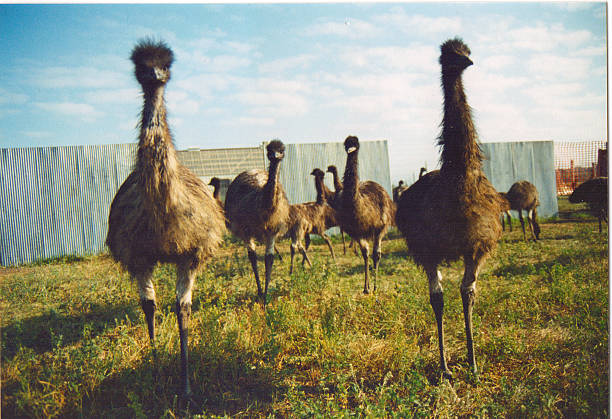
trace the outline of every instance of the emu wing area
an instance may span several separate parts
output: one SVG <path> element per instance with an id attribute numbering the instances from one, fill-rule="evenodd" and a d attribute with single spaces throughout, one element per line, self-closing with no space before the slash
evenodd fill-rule
<path id="1" fill-rule="evenodd" d="M 453 179 L 449 179 L 441 175 L 440 171 L 436 170 L 425 175 L 400 195 L 397 208 L 396 225 L 403 235 L 409 251 L 416 263 L 422 266 L 438 266 L 441 262 L 456 260 L 466 255 L 484 255 L 494 249 L 501 235 L 501 224 L 499 218 L 501 210 L 501 200 L 497 192 L 483 174 L 479 174 L 469 183 L 462 184 Z"/>
<path id="2" fill-rule="evenodd" d="M 370 239 L 375 238 L 380 232 L 384 232 L 393 223 L 395 207 L 384 188 L 377 183 L 372 181 L 359 182 L 357 193 L 359 195 L 351 200 L 347 194 L 347 190 L 343 189 L 339 197 L 340 203 L 340 207 L 337 213 L 341 226 L 353 239 L 358 240 L 363 238 Z M 347 203 L 352 201 L 352 205 Z"/>
<path id="3" fill-rule="evenodd" d="M 263 190 L 269 176 L 266 171 L 254 169 L 240 173 L 231 183 L 226 194 L 225 208 L 230 230 L 245 242 L 253 238 L 264 243 L 269 236 L 286 232 L 286 225 L 289 214 L 289 207 L 284 189 L 278 181 L 276 185 L 275 202 L 270 209 L 266 210 L 263 202 L 264 196 Z"/>
<path id="4" fill-rule="evenodd" d="M 132 273 L 141 272 L 155 261 L 176 263 L 185 258 L 193 259 L 196 269 L 198 264 L 213 253 L 222 241 L 225 230 L 222 210 L 205 185 L 187 169 L 180 165 L 179 170 L 180 184 L 172 184 L 173 194 L 166 202 L 150 202 L 144 194 L 139 181 L 140 174 L 136 172 L 131 173 L 121 186 L 112 203 L 109 216 L 109 227 L 106 242 L 114 258 L 119 261 Z"/>

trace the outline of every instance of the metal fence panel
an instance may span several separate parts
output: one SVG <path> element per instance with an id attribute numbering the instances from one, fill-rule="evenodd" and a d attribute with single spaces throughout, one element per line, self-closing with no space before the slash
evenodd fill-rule
<path id="1" fill-rule="evenodd" d="M 528 142 L 482 143 L 481 147 L 484 153 L 483 170 L 488 178 L 496 189 L 501 192 L 507 192 L 514 182 L 526 180 L 534 184 L 539 193 L 540 205 L 538 209 L 539 216 L 550 217 L 558 213 L 554 164 L 554 149 L 552 141 L 536 141 Z"/>
<path id="2" fill-rule="evenodd" d="M 346 153 L 342 142 L 332 143 L 286 144 L 285 157 L 282 162 L 279 178 L 285 189 L 290 203 L 297 203 L 313 201 L 316 199 L 316 191 L 314 185 L 314 178 L 310 174 L 315 167 L 325 171 L 329 165 L 334 165 L 338 168 L 339 176 L 343 176 L 346 163 Z M 389 161 L 387 141 L 360 141 L 358 173 L 361 181 L 372 180 L 377 182 L 391 194 L 391 187 Z M 333 191 L 333 177 L 327 173 L 324 179 L 327 186 Z"/>
<path id="3" fill-rule="evenodd" d="M 2 207 L 0 214 L 0 264 L 6 266 L 27 263 L 43 258 L 50 258 L 64 255 L 98 253 L 104 248 L 109 206 L 118 188 L 130 172 L 133 165 L 135 144 L 117 145 L 0 149 L 0 200 Z"/>

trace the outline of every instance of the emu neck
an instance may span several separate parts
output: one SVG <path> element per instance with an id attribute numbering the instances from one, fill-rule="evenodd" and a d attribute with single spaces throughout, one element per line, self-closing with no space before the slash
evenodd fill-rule
<path id="1" fill-rule="evenodd" d="M 325 186 L 323 178 L 319 176 L 315 177 L 315 186 L 317 194 L 316 200 L 317 204 L 323 204 L 331 194 L 331 191 Z"/>
<path id="2" fill-rule="evenodd" d="M 215 185 L 213 193 L 213 197 L 217 200 L 220 200 L 220 187 L 216 186 Z"/>
<path id="3" fill-rule="evenodd" d="M 156 89 L 145 90 L 136 167 L 140 174 L 140 181 L 146 194 L 151 202 L 157 205 L 164 205 L 171 197 L 171 183 L 177 171 L 178 160 L 166 119 L 166 112 L 164 98 L 164 88 L 160 87 Z"/>
<path id="4" fill-rule="evenodd" d="M 343 184 L 343 197 L 345 202 L 353 200 L 357 193 L 357 188 L 359 183 L 358 170 L 358 150 L 351 152 L 347 155 L 346 168 L 344 173 Z"/>
<path id="5" fill-rule="evenodd" d="M 442 84 L 444 96 L 444 115 L 442 123 L 442 133 L 438 144 L 442 146 L 441 161 L 441 170 L 445 172 L 453 172 L 458 175 L 464 176 L 475 170 L 480 170 L 482 157 L 481 151 L 477 143 L 477 136 L 471 114 L 471 110 L 467 102 L 462 83 L 461 74 L 448 72 L 443 67 Z"/>
<path id="6" fill-rule="evenodd" d="M 343 188 L 343 184 L 340 182 L 339 177 L 337 171 L 334 170 L 332 173 L 334 186 L 335 192 L 338 192 L 342 190 Z"/>
<path id="7" fill-rule="evenodd" d="M 263 189 L 263 204 L 266 209 L 270 209 L 274 207 L 276 194 L 276 189 L 278 173 L 279 172 L 280 160 L 275 159 L 270 161 L 268 173 L 268 178 L 266 183 Z"/>

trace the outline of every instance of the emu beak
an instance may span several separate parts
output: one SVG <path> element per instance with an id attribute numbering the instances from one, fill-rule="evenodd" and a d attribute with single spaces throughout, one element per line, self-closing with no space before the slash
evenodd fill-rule
<path id="1" fill-rule="evenodd" d="M 349 154 L 357 150 L 357 148 L 353 146 L 354 147 L 350 147 L 346 150 L 347 154 Z"/>
<path id="2" fill-rule="evenodd" d="M 465 64 L 464 64 L 466 68 L 474 64 L 472 60 L 468 57 L 465 57 Z"/>
<path id="3" fill-rule="evenodd" d="M 154 75 L 156 80 L 164 80 L 165 76 L 163 71 L 162 70 L 158 68 L 154 68 L 153 71 L 154 71 Z"/>
<path id="4" fill-rule="evenodd" d="M 285 153 L 279 152 L 275 152 L 274 156 L 275 156 L 276 159 L 280 159 L 283 158 L 284 154 Z"/>

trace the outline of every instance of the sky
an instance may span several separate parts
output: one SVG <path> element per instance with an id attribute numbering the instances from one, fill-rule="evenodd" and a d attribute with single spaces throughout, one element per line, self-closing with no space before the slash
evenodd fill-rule
<path id="1" fill-rule="evenodd" d="M 438 165 L 439 150 L 435 144 L 440 131 L 442 96 L 440 86 L 439 45 L 449 38 L 460 37 L 471 48 L 474 64 L 464 72 L 464 86 L 481 142 L 548 140 L 559 141 L 607 140 L 606 2 L 415 2 L 357 3 L 259 4 L 129 4 L 0 5 L 3 57 L 0 62 L 0 148 L 133 143 L 138 140 L 137 124 L 142 104 L 140 88 L 134 77 L 130 54 L 137 41 L 146 37 L 163 40 L 174 50 L 175 60 L 166 92 L 169 121 L 177 149 L 200 148 L 253 147 L 277 137 L 287 143 L 341 142 L 350 134 L 363 140 L 388 140 L 392 183 L 402 179 L 412 182 L 422 165 L 433 171 Z"/>

